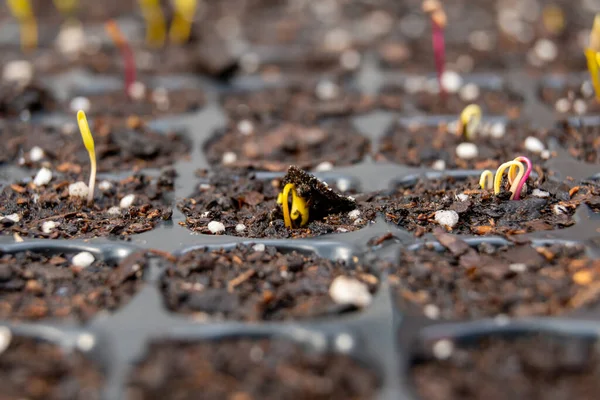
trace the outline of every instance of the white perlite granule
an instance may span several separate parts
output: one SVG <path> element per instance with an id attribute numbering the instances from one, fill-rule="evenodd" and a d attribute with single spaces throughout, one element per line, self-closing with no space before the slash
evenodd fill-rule
<path id="1" fill-rule="evenodd" d="M 121 210 L 119 207 L 115 206 L 111 207 L 107 210 L 107 212 L 108 214 L 114 216 L 121 215 Z"/>
<path id="2" fill-rule="evenodd" d="M 2 219 L 6 219 L 15 223 L 17 223 L 20 221 L 20 217 L 18 214 L 14 213 L 12 214 L 6 215 L 2 217 Z"/>
<path id="3" fill-rule="evenodd" d="M 75 255 L 71 261 L 74 266 L 82 268 L 86 268 L 90 266 L 95 260 L 95 259 L 94 255 L 89 252 L 85 251 L 84 251 Z"/>
<path id="4" fill-rule="evenodd" d="M 33 184 L 37 186 L 42 186 L 46 185 L 51 181 L 52 177 L 52 171 L 47 168 L 44 167 L 39 170 L 35 177 L 33 181 Z"/>
<path id="5" fill-rule="evenodd" d="M 130 194 L 123 197 L 120 202 L 119 207 L 123 209 L 128 209 L 134 202 L 136 197 L 134 194 Z"/>
<path id="6" fill-rule="evenodd" d="M 231 152 L 225 152 L 222 157 L 222 163 L 225 165 L 227 165 L 235 163 L 237 160 L 237 156 L 235 153 Z"/>
<path id="7" fill-rule="evenodd" d="M 32 162 L 36 162 L 41 160 L 44 158 L 45 154 L 43 149 L 38 146 L 34 146 L 30 151 L 29 153 L 29 157 Z"/>
<path id="8" fill-rule="evenodd" d="M 537 154 L 542 152 L 545 148 L 544 144 L 537 138 L 532 136 L 530 136 L 525 139 L 524 146 L 527 150 L 533 153 Z"/>
<path id="9" fill-rule="evenodd" d="M 355 220 L 359 217 L 361 213 L 360 210 L 356 209 L 354 210 L 353 210 L 348 213 L 348 217 L 353 220 Z"/>
<path id="10" fill-rule="evenodd" d="M 265 250 L 265 245 L 261 243 L 257 244 L 256 244 L 252 247 L 254 251 L 259 252 L 264 252 Z"/>
<path id="11" fill-rule="evenodd" d="M 32 80 L 34 71 L 33 66 L 29 61 L 23 60 L 14 60 L 6 63 L 3 68 L 2 75 L 2 80 L 12 82 L 17 82 L 22 85 L 26 85 L 28 83 Z"/>
<path id="12" fill-rule="evenodd" d="M 41 228 L 42 232 L 48 234 L 58 226 L 58 223 L 57 223 L 53 221 L 46 221 L 42 223 L 42 227 Z"/>
<path id="13" fill-rule="evenodd" d="M 83 110 L 84 112 L 88 112 L 91 106 L 91 103 L 89 99 L 85 97 L 80 96 L 72 99 L 69 106 L 72 112 L 78 112 L 79 110 Z"/>
<path id="14" fill-rule="evenodd" d="M 434 218 L 437 223 L 443 226 L 448 226 L 446 227 L 452 228 L 457 225 L 459 220 L 459 216 L 457 212 L 452 210 L 441 210 L 436 212 Z"/>
<path id="15" fill-rule="evenodd" d="M 221 233 L 225 231 L 225 227 L 224 224 L 218 221 L 212 221 L 208 223 L 207 227 L 211 233 L 216 234 Z"/>
<path id="16" fill-rule="evenodd" d="M 467 160 L 475 158 L 478 156 L 478 148 L 475 144 L 466 142 L 464 143 L 460 143 L 456 148 L 456 156 L 464 160 Z"/>
<path id="17" fill-rule="evenodd" d="M 372 297 L 368 289 L 367 285 L 353 278 L 342 276 L 338 276 L 331 284 L 329 290 L 329 294 L 333 301 L 339 304 L 350 304 L 361 307 L 367 306 L 372 302 Z"/>
<path id="18" fill-rule="evenodd" d="M 98 185 L 99 190 L 103 192 L 106 192 L 112 189 L 113 186 L 111 182 L 106 180 L 102 180 Z"/>
<path id="19" fill-rule="evenodd" d="M 68 189 L 70 197 L 87 198 L 89 191 L 88 187 L 84 182 L 80 181 L 69 185 Z"/>
<path id="20" fill-rule="evenodd" d="M 246 230 L 246 226 L 244 224 L 240 223 L 241 224 L 237 224 L 235 228 L 236 232 L 241 233 L 245 231 Z"/>

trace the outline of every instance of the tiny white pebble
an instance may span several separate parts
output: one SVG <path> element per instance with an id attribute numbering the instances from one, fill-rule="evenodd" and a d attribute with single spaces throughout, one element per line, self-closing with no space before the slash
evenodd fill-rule
<path id="1" fill-rule="evenodd" d="M 506 126 L 504 123 L 499 122 L 492 124 L 492 125 L 490 129 L 490 136 L 497 139 L 504 137 L 504 136 L 506 132 Z"/>
<path id="2" fill-rule="evenodd" d="M 237 129 L 242 135 L 246 136 L 250 135 L 255 132 L 254 131 L 254 126 L 251 121 L 245 119 L 240 121 L 237 125 Z"/>
<path id="3" fill-rule="evenodd" d="M 350 49 L 343 52 L 340 57 L 340 64 L 344 69 L 349 70 L 353 70 L 357 69 L 360 65 L 361 61 L 361 56 L 359 52 L 353 49 Z"/>
<path id="4" fill-rule="evenodd" d="M 68 188 L 69 194 L 70 197 L 87 198 L 89 191 L 87 184 L 81 181 L 78 181 L 78 182 L 70 184 Z"/>
<path id="5" fill-rule="evenodd" d="M 363 219 L 361 218 L 357 218 L 359 219 L 354 220 L 353 225 L 358 226 L 362 224 L 363 223 Z"/>
<path id="6" fill-rule="evenodd" d="M 240 223 L 241 224 L 237 224 L 235 228 L 235 231 L 239 233 L 244 232 L 246 230 L 246 226 L 244 224 Z"/>
<path id="7" fill-rule="evenodd" d="M 85 33 L 81 24 L 64 24 L 61 28 L 55 40 L 55 44 L 60 53 L 67 55 L 75 55 L 83 50 L 86 46 L 86 38 Z"/>
<path id="8" fill-rule="evenodd" d="M 338 189 L 342 192 L 346 192 L 350 188 L 351 184 L 350 180 L 349 180 L 345 178 L 340 178 L 336 183 Z"/>
<path id="9" fill-rule="evenodd" d="M 23 60 L 17 60 L 8 62 L 4 65 L 2 73 L 2 80 L 10 82 L 17 82 L 23 85 L 25 85 L 30 82 L 33 78 L 34 70 L 33 65 L 29 61 Z"/>
<path id="10" fill-rule="evenodd" d="M 95 259 L 94 255 L 89 252 L 85 251 L 84 251 L 77 254 L 73 257 L 71 262 L 74 266 L 82 268 L 86 268 L 90 266 L 95 260 Z"/>
<path id="11" fill-rule="evenodd" d="M 57 223 L 53 221 L 46 221 L 42 223 L 42 227 L 41 228 L 42 232 L 48 234 L 58 226 L 58 223 Z"/>
<path id="12" fill-rule="evenodd" d="M 551 156 L 551 152 L 548 150 L 543 150 L 540 154 L 541 158 L 546 160 L 550 158 Z"/>
<path id="13" fill-rule="evenodd" d="M 513 263 L 509 265 L 509 270 L 516 273 L 521 273 L 526 271 L 527 269 L 527 265 L 524 263 Z"/>
<path id="14" fill-rule="evenodd" d="M 333 301 L 339 304 L 350 304 L 362 307 L 368 306 L 372 300 L 372 296 L 369 291 L 367 285 L 353 278 L 342 276 L 338 276 L 331 284 L 329 290 L 329 294 Z"/>
<path id="15" fill-rule="evenodd" d="M 119 207 L 123 209 L 127 209 L 134 203 L 136 196 L 133 194 L 128 194 L 122 198 L 119 204 Z"/>
<path id="16" fill-rule="evenodd" d="M 352 201 L 355 201 L 355 198 L 352 196 L 347 196 L 347 200 L 348 199 Z"/>
<path id="17" fill-rule="evenodd" d="M 336 337 L 335 341 L 335 345 L 337 350 L 343 352 L 347 352 L 351 350 L 353 348 L 354 344 L 354 340 L 350 334 L 346 333 L 341 333 Z"/>
<path id="18" fill-rule="evenodd" d="M 333 165 L 332 163 L 328 161 L 323 161 L 325 162 L 322 162 L 315 167 L 315 170 L 320 172 L 329 171 L 333 169 Z"/>
<path id="19" fill-rule="evenodd" d="M 17 213 L 13 213 L 13 214 L 6 215 L 1 218 L 9 220 L 15 223 L 17 223 L 20 221 L 20 217 Z"/>
<path id="20" fill-rule="evenodd" d="M 444 160 L 440 159 L 438 160 L 437 160 L 432 164 L 431 168 L 435 170 L 445 170 L 446 168 L 446 163 Z"/>
<path id="21" fill-rule="evenodd" d="M 588 80 L 587 80 L 582 83 L 580 90 L 581 94 L 586 98 L 590 98 L 590 97 L 594 96 L 594 88 L 592 83 Z"/>
<path id="22" fill-rule="evenodd" d="M 210 213 L 209 211 L 205 211 L 205 212 L 201 214 L 202 219 L 203 218 L 207 218 L 208 217 Z"/>
<path id="23" fill-rule="evenodd" d="M 465 143 L 460 143 L 456 148 L 456 156 L 464 160 L 475 159 L 478 155 L 478 147 L 473 143 L 463 142 Z"/>
<path id="24" fill-rule="evenodd" d="M 222 163 L 225 165 L 227 165 L 235 163 L 237 160 L 237 156 L 235 153 L 231 152 L 225 152 L 222 157 Z"/>
<path id="25" fill-rule="evenodd" d="M 505 326 L 509 324 L 510 322 L 510 317 L 505 314 L 498 314 L 498 315 L 494 317 L 494 321 L 497 326 Z"/>
<path id="26" fill-rule="evenodd" d="M 206 183 L 203 183 L 199 185 L 199 189 L 202 191 L 205 191 L 211 189 L 212 186 L 211 185 Z"/>
<path id="27" fill-rule="evenodd" d="M 107 212 L 109 215 L 113 215 L 114 216 L 119 215 L 121 214 L 121 210 L 119 207 L 115 206 L 108 208 Z"/>
<path id="28" fill-rule="evenodd" d="M 566 98 L 561 98 L 556 101 L 555 106 L 556 111 L 560 113 L 566 113 L 570 110 L 571 105 L 570 101 Z"/>
<path id="29" fill-rule="evenodd" d="M 587 111 L 587 106 L 586 102 L 582 99 L 576 99 L 573 104 L 573 109 L 576 114 L 581 115 L 585 114 Z"/>
<path id="30" fill-rule="evenodd" d="M 454 343 L 447 339 L 443 339 L 436 342 L 433 346 L 432 351 L 433 349 L 433 354 L 437 359 L 442 360 L 448 359 L 452 354 L 454 350 Z"/>
<path id="31" fill-rule="evenodd" d="M 441 83 L 445 90 L 449 93 L 455 93 L 459 90 L 462 85 L 462 80 L 461 76 L 457 73 L 453 71 L 445 71 L 441 77 Z"/>
<path id="32" fill-rule="evenodd" d="M 480 93 L 479 87 L 476 84 L 472 83 L 468 83 L 461 88 L 459 92 L 460 99 L 466 102 L 473 102 L 479 97 Z"/>
<path id="33" fill-rule="evenodd" d="M 469 196 L 463 193 L 456 195 L 456 199 L 460 201 L 465 201 L 469 199 Z"/>
<path id="34" fill-rule="evenodd" d="M 128 93 L 131 98 L 135 100 L 141 100 L 145 97 L 146 91 L 146 86 L 141 82 L 137 81 L 132 83 L 131 84 L 128 88 Z"/>
<path id="35" fill-rule="evenodd" d="M 256 244 L 252 247 L 254 251 L 259 252 L 264 252 L 265 250 L 265 245 L 261 243 L 257 244 Z"/>
<path id="36" fill-rule="evenodd" d="M 99 190 L 103 192 L 106 192 L 112 189 L 113 185 L 110 181 L 106 180 L 102 180 L 98 185 Z"/>
<path id="37" fill-rule="evenodd" d="M 453 210 L 440 210 L 435 213 L 434 218 L 437 223 L 443 226 L 446 226 L 452 228 L 457 225 L 459 220 L 459 216 L 457 212 Z"/>
<path id="38" fill-rule="evenodd" d="M 351 220 L 356 220 L 360 215 L 361 214 L 360 210 L 356 209 L 351 211 L 348 214 L 349 218 L 353 219 Z"/>
<path id="39" fill-rule="evenodd" d="M 524 143 L 524 147 L 529 151 L 533 153 L 541 153 L 545 148 L 544 144 L 538 138 L 531 136 L 530 136 L 525 139 Z"/>
<path id="40" fill-rule="evenodd" d="M 4 326 L 0 326 L 0 354 L 2 354 L 9 346 L 12 340 L 12 335 L 11 331 L 8 327 Z"/>
<path id="41" fill-rule="evenodd" d="M 534 46 L 534 50 L 537 57 L 541 60 L 545 62 L 550 62 L 557 58 L 558 53 L 558 49 L 556 44 L 552 41 L 548 39 L 542 38 L 537 41 Z"/>
<path id="42" fill-rule="evenodd" d="M 337 227 L 337 232 L 344 233 L 348 232 L 348 229 L 340 227 L 338 229 Z"/>
<path id="43" fill-rule="evenodd" d="M 567 212 L 567 208 L 564 206 L 557 204 L 556 203 L 553 207 L 553 210 L 554 214 L 559 215 L 564 214 Z"/>
<path id="44" fill-rule="evenodd" d="M 51 181 L 52 177 L 52 171 L 47 168 L 43 167 L 38 172 L 35 177 L 33 181 L 33 184 L 37 186 L 42 186 L 46 185 Z"/>
<path id="45" fill-rule="evenodd" d="M 316 93 L 317 97 L 321 100 L 333 100 L 339 96 L 339 86 L 333 82 L 328 80 L 322 80 L 317 84 L 316 89 Z"/>
<path id="46" fill-rule="evenodd" d="M 94 337 L 92 334 L 86 333 L 81 333 L 77 339 L 77 347 L 81 350 L 86 352 L 91 350 L 94 346 L 96 342 Z"/>
<path id="47" fill-rule="evenodd" d="M 431 319 L 438 319 L 440 315 L 440 308 L 433 304 L 428 304 L 424 307 L 423 311 L 425 316 Z"/>
<path id="48" fill-rule="evenodd" d="M 77 112 L 80 110 L 84 110 L 82 111 L 87 112 L 90 110 L 91 104 L 90 100 L 87 97 L 79 96 L 72 99 L 69 106 L 72 112 Z"/>
<path id="49" fill-rule="evenodd" d="M 45 154 L 43 149 L 38 146 L 34 146 L 30 151 L 29 153 L 29 157 L 31 161 L 35 162 L 39 161 L 44 158 Z"/>
<path id="50" fill-rule="evenodd" d="M 208 223 L 207 227 L 211 233 L 216 234 L 221 233 L 225 231 L 225 227 L 224 224 L 218 221 L 212 221 Z"/>
<path id="51" fill-rule="evenodd" d="M 545 198 L 550 196 L 549 192 L 541 190 L 536 188 L 535 190 L 534 188 L 531 194 L 532 196 L 540 198 Z"/>
<path id="52" fill-rule="evenodd" d="M 446 132 L 450 134 L 456 134 L 459 126 L 459 122 L 458 120 L 454 120 L 449 122 L 448 122 L 446 126 Z"/>

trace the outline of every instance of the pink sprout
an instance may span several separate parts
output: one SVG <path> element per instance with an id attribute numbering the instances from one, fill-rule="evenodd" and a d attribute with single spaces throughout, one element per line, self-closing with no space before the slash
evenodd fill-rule
<path id="1" fill-rule="evenodd" d="M 516 187 L 513 199 L 515 200 L 519 200 L 522 189 L 525 183 L 529 177 L 532 170 L 532 163 L 528 158 L 523 156 L 518 157 L 514 160 L 525 163 L 526 167 L 526 170 L 522 178 Z"/>
<path id="2" fill-rule="evenodd" d="M 432 40 L 434 55 L 435 66 L 437 74 L 438 82 L 440 89 L 440 94 L 445 97 L 445 89 L 442 83 L 442 77 L 444 72 L 445 66 L 445 47 L 444 28 L 439 24 L 432 18 L 431 20 L 432 28 Z"/>

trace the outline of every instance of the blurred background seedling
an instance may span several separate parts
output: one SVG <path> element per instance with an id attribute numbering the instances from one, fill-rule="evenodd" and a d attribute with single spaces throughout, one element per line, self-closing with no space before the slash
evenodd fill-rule
<path id="1" fill-rule="evenodd" d="M 105 29 L 107 33 L 111 38 L 114 43 L 120 50 L 124 64 L 124 83 L 125 91 L 128 97 L 131 97 L 131 88 L 136 80 L 136 71 L 135 60 L 132 48 L 120 29 L 118 25 L 114 20 L 110 20 L 105 25 Z"/>
<path id="2" fill-rule="evenodd" d="M 18 22 L 20 27 L 20 35 L 21 47 L 23 51 L 31 50 L 36 48 L 38 44 L 38 31 L 37 22 L 34 14 L 32 5 L 29 0 L 7 0 L 7 3 L 12 14 Z"/>
<path id="3" fill-rule="evenodd" d="M 197 5 L 197 0 L 173 0 L 174 14 L 169 32 L 169 38 L 172 43 L 182 44 L 188 41 L 191 33 L 191 28 Z"/>

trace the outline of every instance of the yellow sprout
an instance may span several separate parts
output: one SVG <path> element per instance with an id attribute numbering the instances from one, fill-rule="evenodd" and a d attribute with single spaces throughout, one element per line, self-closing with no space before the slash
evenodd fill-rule
<path id="1" fill-rule="evenodd" d="M 277 202 L 282 208 L 285 226 L 289 228 L 293 228 L 293 223 L 299 219 L 300 219 L 300 227 L 307 224 L 309 217 L 309 211 L 307 203 L 304 199 L 297 194 L 294 184 L 288 182 L 278 196 Z M 290 190 L 292 195 L 291 214 L 290 211 L 288 201 Z"/>
<path id="2" fill-rule="evenodd" d="M 160 4 L 160 0 L 138 0 L 141 8 L 143 16 L 146 22 L 146 41 L 148 45 L 155 47 L 159 47 L 164 44 L 166 35 L 166 27 L 165 18 Z"/>
<path id="3" fill-rule="evenodd" d="M 457 134 L 463 136 L 468 140 L 472 140 L 476 135 L 480 125 L 482 117 L 482 113 L 481 109 L 478 105 L 474 104 L 470 104 L 464 108 L 460 115 Z"/>
<path id="4" fill-rule="evenodd" d="M 599 75 L 600 57 L 600 14 L 596 14 L 591 32 L 589 38 L 589 47 L 585 49 L 584 55 L 586 56 L 588 69 L 596 95 L 596 99 L 600 102 L 600 79 Z"/>
<path id="5" fill-rule="evenodd" d="M 37 47 L 38 37 L 38 31 L 37 24 L 31 3 L 29 0 L 7 0 L 8 5 L 12 14 L 19 22 L 20 27 L 21 47 L 24 50 L 33 49 Z"/>
<path id="6" fill-rule="evenodd" d="M 91 204 L 93 201 L 94 190 L 96 175 L 96 161 L 94 141 L 84 110 L 79 110 L 77 114 L 77 120 L 80 131 L 83 141 L 84 145 L 88 152 L 90 160 L 91 166 L 88 196 L 88 204 Z"/>
<path id="7" fill-rule="evenodd" d="M 197 5 L 197 0 L 174 0 L 174 5 L 175 11 L 169 32 L 169 37 L 171 42 L 181 44 L 186 42 L 189 38 L 191 32 L 191 28 Z"/>
<path id="8" fill-rule="evenodd" d="M 78 5 L 78 0 L 53 0 L 55 6 L 64 16 L 68 18 L 72 16 Z"/>
<path id="9" fill-rule="evenodd" d="M 484 171 L 483 171 L 480 177 L 479 184 L 482 190 L 489 190 L 493 188 L 493 184 L 494 176 L 491 170 L 486 170 Z"/>
<path id="10" fill-rule="evenodd" d="M 525 173 L 525 169 L 524 165 L 520 162 L 516 160 L 512 160 L 504 163 L 497 169 L 494 181 L 494 194 L 499 194 L 504 171 L 508 168 L 514 167 L 518 168 L 518 173 L 512 183 L 510 188 L 511 194 L 512 192 L 510 199 L 512 200 L 514 198 L 517 186 L 522 179 Z M 510 179 L 510 169 L 509 171 L 509 181 Z"/>

